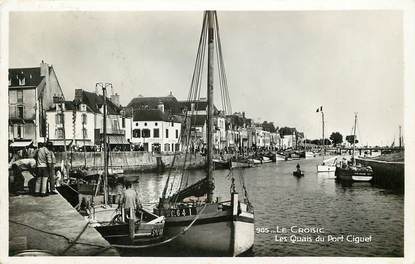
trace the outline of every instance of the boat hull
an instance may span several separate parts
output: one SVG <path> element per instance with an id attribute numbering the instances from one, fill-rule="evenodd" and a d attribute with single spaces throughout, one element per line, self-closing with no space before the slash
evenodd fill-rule
<path id="1" fill-rule="evenodd" d="M 252 164 L 248 162 L 244 162 L 232 161 L 231 164 L 232 168 L 248 168 L 253 167 L 253 164 Z"/>
<path id="2" fill-rule="evenodd" d="M 172 249 L 183 251 L 185 255 L 202 256 L 237 256 L 247 251 L 254 246 L 254 214 L 247 211 L 247 205 L 236 200 L 235 206 L 216 203 L 201 205 L 196 208 L 177 210 L 171 210 L 167 213 L 165 225 L 164 234 L 165 239 L 174 238 L 169 244 Z M 182 234 L 180 234 L 184 229 L 188 230 Z M 197 221 L 193 222 L 194 218 Z"/>
<path id="3" fill-rule="evenodd" d="M 338 179 L 344 181 L 366 182 L 372 181 L 373 177 L 373 172 L 371 168 L 370 167 L 368 168 L 359 169 L 341 168 L 337 168 L 336 173 L 337 180 Z"/>
<path id="4" fill-rule="evenodd" d="M 334 165 L 318 165 L 317 168 L 317 172 L 335 172 L 336 170 L 336 166 Z"/>

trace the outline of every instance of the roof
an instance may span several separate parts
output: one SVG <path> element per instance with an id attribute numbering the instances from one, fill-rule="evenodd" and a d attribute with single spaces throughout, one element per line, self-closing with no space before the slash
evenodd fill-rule
<path id="1" fill-rule="evenodd" d="M 171 96 L 161 97 L 144 97 L 140 96 L 132 99 L 128 105 L 126 106 L 127 110 L 128 108 L 141 109 L 158 109 L 158 104 L 163 103 L 165 111 L 174 114 L 178 114 L 182 112 L 181 106 L 177 100 L 173 95 L 169 95 Z"/>
<path id="2" fill-rule="evenodd" d="M 147 110 L 134 110 L 133 122 L 134 121 L 166 121 L 168 122 L 172 120 L 169 117 L 169 115 L 159 110 L 154 109 L 151 109 Z"/>
<path id="3" fill-rule="evenodd" d="M 182 110 L 186 108 L 187 111 L 190 111 L 191 109 L 192 104 L 194 104 L 194 110 L 197 111 L 207 111 L 208 103 L 206 100 L 195 100 L 191 101 L 187 100 L 185 101 L 180 101 L 181 108 Z M 219 113 L 219 111 L 215 105 L 214 106 L 214 115 L 218 115 Z"/>
<path id="4" fill-rule="evenodd" d="M 83 103 L 87 105 L 94 113 L 101 113 L 100 109 L 102 106 L 104 101 L 104 97 L 95 93 L 82 90 L 80 90 L 81 95 L 76 99 L 80 100 Z M 116 115 L 120 114 L 120 112 L 121 108 L 117 106 L 107 97 L 107 113 L 110 115 Z"/>
<path id="5" fill-rule="evenodd" d="M 65 110 L 69 110 L 71 111 L 75 110 L 79 110 L 78 109 L 74 101 L 64 101 L 65 106 Z M 56 109 L 56 105 L 55 104 L 48 110 L 46 111 L 54 111 Z M 87 112 L 93 112 L 91 108 L 87 104 L 86 107 L 87 105 L 86 109 L 87 107 Z"/>
<path id="6" fill-rule="evenodd" d="M 41 83 L 45 76 L 41 76 L 41 71 L 40 67 L 34 67 L 32 68 L 13 68 L 9 69 L 9 75 L 8 77 L 10 81 L 11 79 L 11 86 L 8 87 L 19 88 L 36 87 Z M 24 79 L 25 82 L 24 85 L 19 85 L 19 78 L 20 80 Z"/>

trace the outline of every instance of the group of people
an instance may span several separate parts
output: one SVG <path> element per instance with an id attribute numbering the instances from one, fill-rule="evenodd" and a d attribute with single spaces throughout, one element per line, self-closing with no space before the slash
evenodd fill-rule
<path id="1" fill-rule="evenodd" d="M 55 187 L 56 185 L 56 178 L 61 179 L 61 173 L 59 169 L 55 170 L 56 159 L 52 148 L 53 146 L 51 142 L 46 143 L 38 143 L 38 148 L 33 151 L 31 155 L 25 155 L 15 158 L 10 161 L 9 166 L 11 168 L 12 172 L 10 179 L 10 192 L 16 195 L 27 193 L 24 186 L 25 180 L 24 174 L 30 173 L 29 178 L 33 175 L 32 179 L 28 180 L 28 184 L 29 192 L 32 192 L 36 196 L 45 196 L 58 194 Z"/>

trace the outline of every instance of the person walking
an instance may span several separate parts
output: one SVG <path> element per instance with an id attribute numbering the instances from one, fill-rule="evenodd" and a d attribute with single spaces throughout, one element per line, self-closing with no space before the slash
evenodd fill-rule
<path id="1" fill-rule="evenodd" d="M 47 191 L 47 183 L 49 176 L 49 167 L 52 162 L 52 160 L 50 152 L 47 148 L 44 143 L 39 143 L 39 148 L 36 155 L 38 173 L 35 186 L 35 195 L 38 196 L 48 196 Z"/>
<path id="2" fill-rule="evenodd" d="M 137 192 L 133 189 L 131 188 L 132 184 L 128 181 L 125 185 L 126 188 L 123 194 L 123 201 L 124 213 L 123 218 L 124 220 L 126 215 L 127 216 L 132 219 L 135 219 L 135 209 L 141 209 L 141 204 L 139 200 Z"/>
<path id="3" fill-rule="evenodd" d="M 53 146 L 52 142 L 47 142 L 47 149 L 49 150 L 51 159 L 51 163 L 49 164 L 48 165 L 49 175 L 48 180 L 49 178 L 49 191 L 48 193 L 53 195 L 58 194 L 58 193 L 55 188 L 55 170 L 56 158 L 52 149 L 53 147 Z"/>

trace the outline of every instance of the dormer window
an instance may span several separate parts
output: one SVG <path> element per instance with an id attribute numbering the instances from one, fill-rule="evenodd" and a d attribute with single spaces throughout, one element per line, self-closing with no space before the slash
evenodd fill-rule
<path id="1" fill-rule="evenodd" d="M 25 85 L 25 77 L 21 78 L 19 78 L 19 85 L 21 86 Z"/>
<path id="2" fill-rule="evenodd" d="M 86 110 L 86 104 L 80 104 L 80 111 L 85 112 Z"/>

